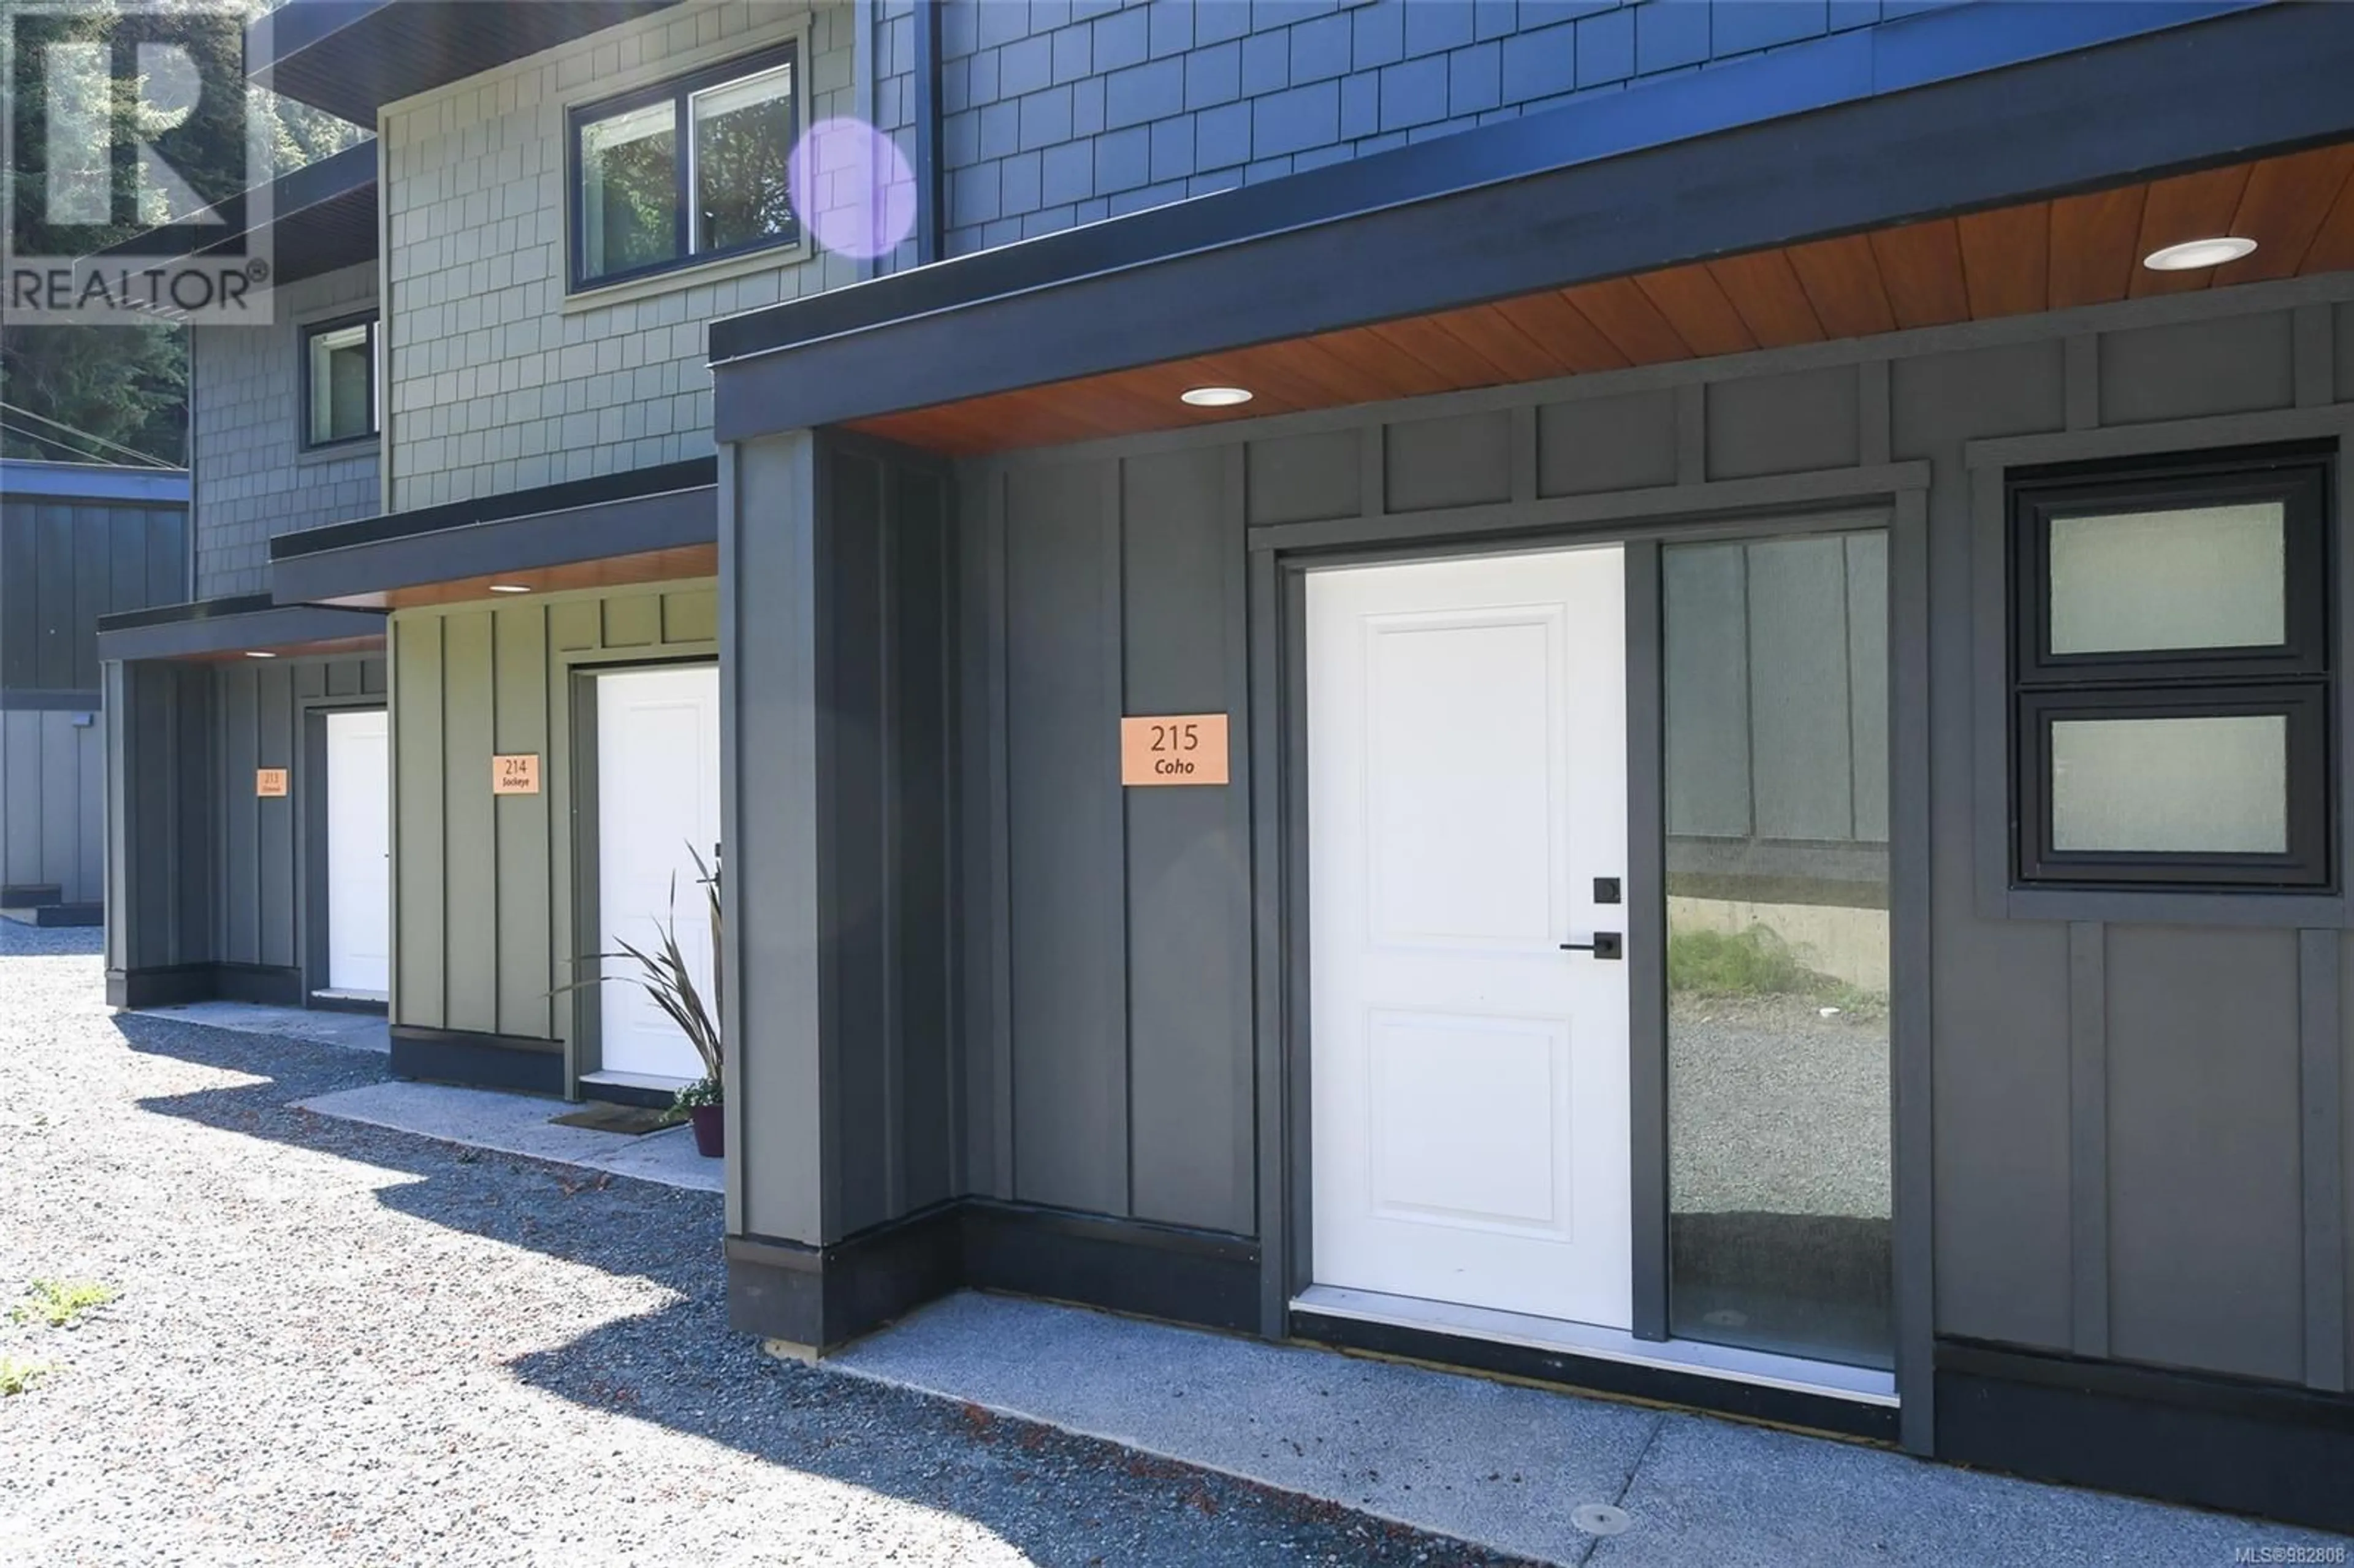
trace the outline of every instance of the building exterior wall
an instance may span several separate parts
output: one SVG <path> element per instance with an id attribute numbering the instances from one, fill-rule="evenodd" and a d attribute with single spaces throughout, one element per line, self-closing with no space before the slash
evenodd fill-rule
<path id="1" fill-rule="evenodd" d="M 578 1006 L 594 1007 L 594 991 L 557 994 L 594 950 L 595 936 L 576 939 L 576 869 L 589 840 L 573 823 L 591 820 L 575 705 L 588 672 L 620 665 L 716 657 L 716 589 L 706 581 L 506 602 L 397 611 L 390 619 L 395 891 L 393 1025 L 548 1044 L 572 1041 Z M 540 793 L 496 797 L 490 792 L 493 756 L 538 754 Z"/>
<path id="2" fill-rule="evenodd" d="M 102 898 L 103 731 L 94 717 L 101 703 L 95 623 L 101 615 L 179 601 L 188 594 L 187 509 L 185 504 L 148 504 L 40 493 L 71 486 L 57 465 L 38 465 L 50 478 L 38 483 L 17 475 L 0 482 L 0 886 L 57 887 L 62 903 L 95 903 Z"/>
<path id="3" fill-rule="evenodd" d="M 1115 0 L 946 0 L 942 26 L 943 146 L 948 175 L 947 250 L 954 255 L 1396 147 L 1630 85 L 1929 8 L 1905 0 L 1760 4 L 1757 0 L 1156 0 L 1121 5 Z"/>
<path id="4" fill-rule="evenodd" d="M 108 664 L 108 750 L 120 772 L 104 800 L 122 852 L 108 863 L 107 963 L 111 974 L 164 971 L 172 1001 L 221 993 L 299 1004 L 311 954 L 304 935 L 313 867 L 304 840 L 326 782 L 314 774 L 304 741 L 309 715 L 325 707 L 384 705 L 385 661 L 377 655 L 246 662 L 147 661 Z M 257 793 L 256 770 L 288 769 L 288 793 L 265 799 Z"/>
<path id="5" fill-rule="evenodd" d="M 278 291 L 274 322 L 262 327 L 200 327 L 191 330 L 191 414 L 196 530 L 194 598 L 209 599 L 266 590 L 268 541 L 278 534 L 371 515 L 379 509 L 379 442 L 369 440 L 309 452 L 302 447 L 302 325 L 369 309 L 376 302 L 376 268 L 370 263 L 297 281 Z"/>
<path id="6" fill-rule="evenodd" d="M 406 510 L 699 456 L 713 451 L 705 329 L 710 319 L 857 280 L 861 268 L 852 260 L 809 247 L 711 264 L 567 297 L 567 110 L 799 36 L 806 40 L 801 123 L 864 111 L 854 103 L 854 23 L 852 5 L 737 0 L 682 6 L 386 109 L 381 127 L 386 219 L 387 509 Z"/>
<path id="7" fill-rule="evenodd" d="M 962 470 L 964 849 L 965 1188 L 997 1197 L 1264 1234 L 1260 1181 L 1246 1170 L 1272 1040 L 1255 1034 L 1246 925 L 1255 814 L 1270 691 L 1240 676 L 1251 647 L 1241 608 L 1250 529 L 1329 523 L 1331 544 L 1410 496 L 1440 538 L 1450 509 L 1511 496 L 1518 461 L 1540 506 L 1575 495 L 1607 537 L 1610 495 L 1681 485 L 1701 486 L 1926 464 L 1929 864 L 1926 1011 L 1933 1055 L 1935 1325 L 1938 1335 L 2336 1389 L 2354 1351 L 2340 1303 L 2354 1282 L 2321 1192 L 2354 1194 L 2354 1140 L 2297 1133 L 2345 1115 L 2335 1087 L 2354 1066 L 2343 1010 L 2310 1002 L 2340 992 L 2349 959 L 2344 923 L 2294 906 L 2154 894 L 2073 916 L 1988 906 L 1982 822 L 1972 791 L 1986 648 L 1971 562 L 1994 550 L 1964 443 L 1988 438 L 2114 431 L 2226 415 L 2250 417 L 2230 444 L 2285 439 L 2333 400 L 2354 405 L 2349 286 L 2338 279 L 2153 308 L 2130 306 L 1648 370 L 991 460 Z M 1119 791 L 1116 721 L 1123 712 L 1232 711 L 1235 785 L 1225 791 Z M 1174 997 L 1192 1027 L 1164 1026 Z"/>

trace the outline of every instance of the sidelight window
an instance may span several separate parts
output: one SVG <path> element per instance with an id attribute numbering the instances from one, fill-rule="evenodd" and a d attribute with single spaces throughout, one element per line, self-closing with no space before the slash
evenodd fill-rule
<path id="1" fill-rule="evenodd" d="M 2010 489 L 2015 871 L 2023 883 L 2088 885 L 2313 889 L 2331 883 L 2328 461 L 2309 451 L 2275 451 L 2094 474 L 2080 471 L 2019 477 Z"/>

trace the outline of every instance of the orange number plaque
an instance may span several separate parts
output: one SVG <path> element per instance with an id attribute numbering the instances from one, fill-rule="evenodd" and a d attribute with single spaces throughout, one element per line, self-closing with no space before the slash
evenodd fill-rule
<path id="1" fill-rule="evenodd" d="M 537 754 L 493 755 L 492 775 L 492 791 L 493 795 L 535 795 L 540 793 L 539 758 Z"/>
<path id="2" fill-rule="evenodd" d="M 1225 713 L 1125 717 L 1121 719 L 1121 774 L 1124 786 L 1226 785 L 1229 781 L 1229 717 Z"/>

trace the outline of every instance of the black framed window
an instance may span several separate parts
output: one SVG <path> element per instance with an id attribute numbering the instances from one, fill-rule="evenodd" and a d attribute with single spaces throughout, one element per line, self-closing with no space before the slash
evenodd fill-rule
<path id="1" fill-rule="evenodd" d="M 571 191 L 571 289 L 578 291 L 711 260 L 797 243 L 801 230 L 790 194 L 789 161 L 800 130 L 797 47 L 788 44 L 637 91 L 576 109 L 569 113 L 569 180 Z"/>
<path id="2" fill-rule="evenodd" d="M 2047 471 L 2013 476 L 2010 487 L 2014 874 L 2024 883 L 2124 887 L 2320 889 L 2334 882 L 2331 597 L 2333 459 L 2314 449 L 2273 449 L 2105 471 Z"/>
<path id="3" fill-rule="evenodd" d="M 307 448 L 321 448 L 372 439 L 377 434 L 376 380 L 377 315 L 371 312 L 304 325 L 301 330 L 302 397 L 302 444 Z"/>

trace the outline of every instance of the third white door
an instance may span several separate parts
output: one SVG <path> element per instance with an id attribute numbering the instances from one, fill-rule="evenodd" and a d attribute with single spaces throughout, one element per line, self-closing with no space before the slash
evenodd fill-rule
<path id="1" fill-rule="evenodd" d="M 385 709 L 327 713 L 326 716 L 327 800 L 327 989 L 345 994 L 381 996 L 389 991 L 390 946 L 388 716 Z"/>

